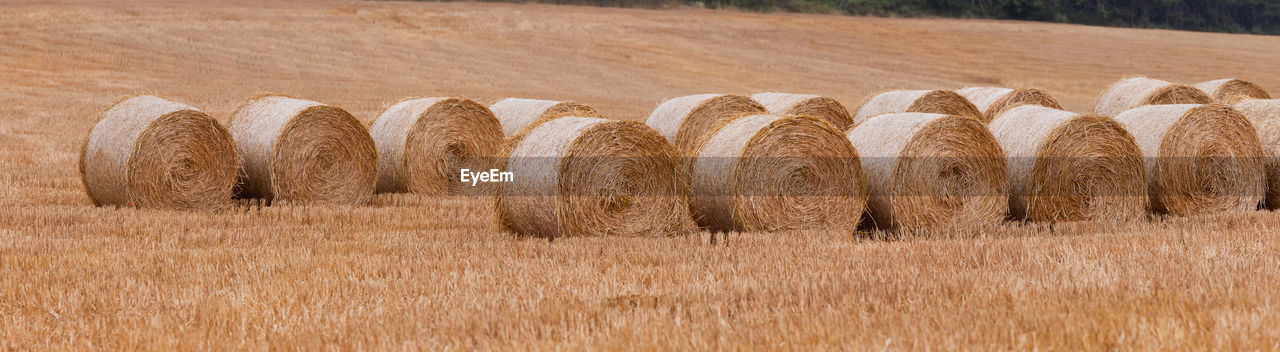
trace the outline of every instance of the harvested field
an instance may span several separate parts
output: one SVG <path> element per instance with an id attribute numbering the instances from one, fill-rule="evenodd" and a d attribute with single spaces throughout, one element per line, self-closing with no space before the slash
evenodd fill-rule
<path id="1" fill-rule="evenodd" d="M 833 97 L 852 109 L 873 93 L 897 89 L 954 89 L 970 86 L 1039 87 L 1072 112 L 1090 112 L 1099 92 L 1120 78 L 1141 75 L 1189 83 L 1239 76 L 1272 91 L 1280 88 L 1280 72 L 1269 69 L 1280 42 L 1272 37 L 1108 28 L 1002 21 L 869 18 L 676 9 L 646 10 L 537 5 L 374 1 L 200 2 L 141 0 L 98 2 L 68 0 L 54 3 L 8 2 L 0 7 L 0 223 L 0 349 L 42 350 L 375 349 L 651 349 L 1060 350 L 1143 349 L 1273 350 L 1280 348 L 1280 214 L 1266 211 L 1147 219 L 1129 222 L 1008 223 L 903 236 L 892 232 L 807 231 L 629 238 L 603 237 L 524 239 L 499 231 L 488 199 L 379 194 L 365 207 L 330 205 L 262 207 L 253 202 L 222 213 L 94 207 L 78 175 L 79 148 L 99 113 L 123 97 L 146 92 L 199 108 L 225 124 L 241 101 L 260 92 L 284 93 L 344 108 L 368 126 L 386 106 L 408 96 L 458 96 L 486 103 L 512 96 L 588 103 L 610 118 L 641 121 L 666 98 L 709 92 L 743 95 L 770 90 Z"/>

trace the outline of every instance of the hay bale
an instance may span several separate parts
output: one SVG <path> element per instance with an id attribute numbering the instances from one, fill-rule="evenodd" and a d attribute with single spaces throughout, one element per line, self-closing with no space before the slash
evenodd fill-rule
<path id="1" fill-rule="evenodd" d="M 344 204 L 365 204 L 371 199 L 377 180 L 377 155 L 374 144 L 366 128 L 354 117 L 342 109 L 311 101 L 276 95 L 265 95 L 251 98 L 236 110 L 231 120 L 229 129 L 243 158 L 242 172 L 239 196 L 300 204 L 317 203 Z"/>
<path id="2" fill-rule="evenodd" d="M 505 136 L 515 135 L 524 129 L 544 122 L 551 119 L 566 116 L 593 117 L 604 118 L 599 112 L 590 106 L 574 102 L 513 98 L 507 98 L 494 103 L 489 108 L 501 124 Z"/>
<path id="3" fill-rule="evenodd" d="M 1280 209 L 1280 100 L 1270 99 L 1250 99 L 1237 102 L 1233 107 L 1239 111 L 1251 122 L 1258 134 L 1264 153 L 1267 178 L 1267 191 L 1264 202 L 1268 209 Z"/>
<path id="4" fill-rule="evenodd" d="M 989 123 L 1003 112 L 1022 105 L 1037 105 L 1060 110 L 1064 109 L 1059 102 L 1047 93 L 1037 89 L 1014 89 L 998 87 L 969 87 L 955 91 L 972 102 L 983 115 L 985 121 Z"/>
<path id="5" fill-rule="evenodd" d="M 967 99 L 953 91 L 941 90 L 901 90 L 881 93 L 870 98 L 858 109 L 853 118 L 854 126 L 874 116 L 890 113 L 930 113 L 971 117 L 975 119 L 982 119 L 982 113 Z"/>
<path id="6" fill-rule="evenodd" d="M 852 117 L 844 105 L 832 98 L 814 95 L 782 93 L 759 93 L 750 97 L 766 108 L 770 114 L 786 116 L 798 115 L 805 116 L 811 116 L 827 122 L 841 130 L 847 130 L 852 123 Z"/>
<path id="7" fill-rule="evenodd" d="M 1121 80 L 1108 87 L 1099 97 L 1094 112 L 1106 116 L 1115 116 L 1127 110 L 1147 105 L 1188 104 L 1204 104 L 1209 103 L 1213 100 L 1202 91 L 1193 87 L 1145 77 L 1135 77 Z"/>
<path id="8" fill-rule="evenodd" d="M 507 159 L 504 170 L 513 174 L 513 182 L 497 184 L 496 210 L 500 227 L 520 235 L 552 238 L 568 236 L 633 236 L 685 234 L 696 229 L 689 211 L 687 178 L 681 175 L 676 151 L 657 132 L 637 122 L 568 116 L 548 121 L 509 138 L 504 150 Z"/>
<path id="9" fill-rule="evenodd" d="M 191 210 L 209 210 L 229 207 L 235 182 L 238 158 L 233 140 L 227 130 L 208 115 L 190 106 L 147 95 L 141 95 L 126 99 L 101 113 L 98 121 L 90 131 L 81 151 L 79 169 L 85 189 L 95 205 L 133 206 L 143 208 Z"/>
<path id="10" fill-rule="evenodd" d="M 856 228 L 865 205 L 867 194 L 865 176 L 858 161 L 858 154 L 840 130 L 823 121 L 807 116 L 784 117 L 768 114 L 756 114 L 731 121 L 708 139 L 699 152 L 692 168 L 692 183 L 695 196 L 690 205 L 701 225 L 717 231 L 767 231 L 809 229 L 831 229 L 850 232 Z"/>
<path id="11" fill-rule="evenodd" d="M 882 228 L 935 229 L 951 226 L 968 226 L 997 223 L 1003 219 L 1008 207 L 1009 180 L 1005 158 L 998 142 L 979 120 L 965 116 L 921 113 L 898 113 L 876 116 L 854 126 L 847 136 L 859 153 L 862 166 L 867 175 L 870 192 L 868 210 L 875 225 Z"/>
<path id="12" fill-rule="evenodd" d="M 1134 137 L 1146 158 L 1151 209 L 1156 212 L 1177 215 L 1187 215 L 1226 212 L 1254 211 L 1264 196 L 1266 190 L 1262 148 L 1257 133 L 1245 116 L 1230 107 L 1216 104 L 1203 105 L 1181 104 L 1146 106 L 1126 111 L 1115 117 Z"/>
<path id="13" fill-rule="evenodd" d="M 1006 153 L 1011 187 L 1010 212 L 1015 218 L 1037 221 L 1082 220 L 1122 221 L 1140 218 L 1147 210 L 1146 171 L 1141 151 L 1132 137 L 1121 125 L 1110 118 L 1091 114 L 1079 114 L 1041 106 L 1026 105 L 1007 110 L 988 125 Z"/>
<path id="14" fill-rule="evenodd" d="M 646 120 L 645 124 L 658 131 L 683 155 L 691 155 L 697 152 L 699 146 L 719 127 L 739 117 L 767 112 L 765 108 L 750 98 L 736 95 L 701 94 L 674 98 L 661 103 Z"/>
<path id="15" fill-rule="evenodd" d="M 1229 104 L 1237 102 L 1246 99 L 1271 99 L 1270 95 L 1258 85 L 1254 83 L 1237 79 L 1228 78 L 1197 83 L 1193 86 L 1205 93 L 1218 102 Z"/>
<path id="16" fill-rule="evenodd" d="M 499 154 L 503 136 L 502 127 L 490 110 L 475 101 L 459 98 L 416 98 L 402 101 L 386 109 L 371 126 L 370 133 L 377 147 L 379 175 L 377 185 L 377 192 L 410 192 L 431 195 L 482 194 L 481 188 L 460 182 L 459 170 L 487 170 L 492 166 L 491 161 Z"/>

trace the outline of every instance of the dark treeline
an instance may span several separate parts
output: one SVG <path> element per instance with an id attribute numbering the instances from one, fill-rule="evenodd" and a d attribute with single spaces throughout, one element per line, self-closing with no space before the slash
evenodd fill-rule
<path id="1" fill-rule="evenodd" d="M 1161 28 L 1239 33 L 1280 34 L 1280 0 L 996 0 L 706 0 L 700 1 L 676 0 L 532 0 L 547 3 L 629 7 L 662 8 L 681 6 L 694 6 L 710 8 L 727 8 L 765 12 L 780 11 L 814 13 L 918 17 L 956 17 L 1009 19 L 1074 23 L 1094 25 Z"/>

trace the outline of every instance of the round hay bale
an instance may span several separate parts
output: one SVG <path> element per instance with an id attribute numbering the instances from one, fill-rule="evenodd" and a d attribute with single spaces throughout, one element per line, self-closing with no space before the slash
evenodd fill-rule
<path id="1" fill-rule="evenodd" d="M 998 223 L 1004 218 L 1008 207 L 1009 180 L 1005 158 L 998 142 L 981 121 L 965 116 L 919 113 L 899 113 L 876 116 L 856 125 L 846 135 L 859 152 L 862 168 L 866 172 L 870 191 L 868 210 L 875 225 L 882 228 L 919 229 L 935 229 L 951 226 L 972 226 Z"/>
<path id="2" fill-rule="evenodd" d="M 1237 102 L 1246 99 L 1271 99 L 1270 95 L 1262 88 L 1258 85 L 1254 83 L 1237 79 L 1228 78 L 1197 83 L 1193 86 L 1205 93 L 1218 102 L 1229 104 Z"/>
<path id="3" fill-rule="evenodd" d="M 276 95 L 264 95 L 251 98 L 236 110 L 231 120 L 229 129 L 243 158 L 243 167 L 239 196 L 246 198 L 261 198 L 298 204 L 324 203 L 331 204 L 365 204 L 372 198 L 377 180 L 377 152 L 367 129 L 354 117 L 342 109 L 311 101 Z"/>
<path id="4" fill-rule="evenodd" d="M 985 121 L 989 123 L 1003 112 L 1012 108 L 1023 105 L 1037 105 L 1060 110 L 1064 109 L 1059 102 L 1047 93 L 1037 89 L 1014 89 L 998 87 L 969 87 L 955 91 L 972 102 L 983 115 Z"/>
<path id="5" fill-rule="evenodd" d="M 698 148 L 717 128 L 739 117 L 767 112 L 765 108 L 750 98 L 736 95 L 701 94 L 674 98 L 661 103 L 651 114 L 644 123 L 660 133 L 683 155 L 691 155 L 697 152 Z"/>
<path id="6" fill-rule="evenodd" d="M 855 126 L 873 116 L 890 113 L 930 113 L 971 117 L 975 119 L 983 119 L 983 114 L 969 100 L 953 91 L 941 90 L 901 90 L 881 93 L 870 98 L 858 109 L 853 118 L 853 122 Z"/>
<path id="7" fill-rule="evenodd" d="M 79 169 L 85 189 L 95 205 L 133 206 L 143 208 L 190 210 L 211 210 L 229 207 L 236 182 L 238 158 L 230 133 L 214 119 L 193 107 L 146 94 L 126 99 L 101 113 L 98 121 L 90 131 L 81 151 Z"/>
<path id="8" fill-rule="evenodd" d="M 1147 105 L 1190 104 L 1206 104 L 1212 101 L 1210 97 L 1195 87 L 1144 77 L 1136 77 L 1120 80 L 1109 87 L 1099 96 L 1094 113 L 1106 116 L 1115 116 L 1127 110 Z"/>
<path id="9" fill-rule="evenodd" d="M 1264 151 L 1268 188 L 1264 203 L 1268 209 L 1280 209 L 1280 100 L 1270 99 L 1250 99 L 1241 101 L 1234 104 L 1234 108 L 1241 112 L 1252 124 L 1257 132 Z"/>
<path id="10" fill-rule="evenodd" d="M 990 123 L 989 127 L 1007 155 L 1011 188 L 1010 213 L 1016 218 L 1034 221 L 1081 220 L 1122 221 L 1140 218 L 1147 210 L 1146 171 L 1141 151 L 1132 137 L 1121 125 L 1110 118 L 1091 114 L 1079 114 L 1041 106 L 1026 105 L 1007 110 Z"/>
<path id="11" fill-rule="evenodd" d="M 1145 156 L 1152 211 L 1176 215 L 1188 215 L 1227 212 L 1241 212 L 1255 210 L 1265 194 L 1265 178 L 1262 148 L 1257 133 L 1245 116 L 1230 107 L 1214 104 L 1204 105 L 1181 104 L 1146 106 L 1126 111 L 1115 117 L 1133 136 Z"/>
<path id="12" fill-rule="evenodd" d="M 697 229 L 688 210 L 688 179 L 680 174 L 680 162 L 675 151 L 657 132 L 637 122 L 570 116 L 551 120 L 511 137 L 504 148 L 507 159 L 504 170 L 513 174 L 513 182 L 497 184 L 496 210 L 500 227 L 520 235 L 552 238 L 568 236 L 643 236 L 685 234 Z"/>
<path id="13" fill-rule="evenodd" d="M 858 160 L 858 154 L 840 130 L 823 121 L 807 116 L 784 117 L 768 114 L 758 114 L 740 118 L 730 122 L 708 139 L 699 152 L 692 168 L 692 182 L 694 195 L 691 206 L 700 225 L 719 231 L 769 231 L 811 229 L 833 229 L 848 232 L 856 229 L 867 200 L 866 179 Z"/>
<path id="14" fill-rule="evenodd" d="M 507 98 L 494 103 L 489 108 L 501 124 L 505 136 L 514 135 L 524 129 L 558 117 L 568 116 L 591 117 L 604 118 L 599 112 L 590 106 L 574 102 L 513 98 Z"/>
<path id="15" fill-rule="evenodd" d="M 503 138 L 502 126 L 488 109 L 475 101 L 459 98 L 416 98 L 402 101 L 386 109 L 369 129 L 378 150 L 378 192 L 410 192 L 431 195 L 477 194 L 477 188 L 460 182 L 459 172 L 463 169 L 486 170 L 492 166 L 491 161 L 499 154 Z"/>
<path id="16" fill-rule="evenodd" d="M 852 123 L 852 117 L 844 105 L 832 98 L 814 95 L 782 93 L 759 93 L 750 97 L 765 107 L 770 114 L 786 116 L 798 115 L 814 117 L 829 123 L 842 131 L 847 130 Z"/>

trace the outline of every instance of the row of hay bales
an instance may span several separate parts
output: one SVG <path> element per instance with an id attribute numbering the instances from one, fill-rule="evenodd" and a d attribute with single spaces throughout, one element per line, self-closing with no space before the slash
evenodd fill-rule
<path id="1" fill-rule="evenodd" d="M 597 110 L 580 103 L 512 98 L 485 105 L 463 98 L 414 98 L 391 105 L 367 128 L 341 108 L 291 97 L 268 95 L 251 98 L 232 115 L 227 129 L 196 108 L 151 96 L 132 97 L 106 110 L 86 141 L 80 164 L 85 187 L 95 204 L 184 209 L 214 209 L 229 206 L 234 196 L 290 203 L 365 204 L 375 192 L 412 192 L 432 195 L 493 194 L 500 225 L 511 232 L 536 236 L 684 234 L 702 228 L 720 231 L 772 231 L 815 228 L 851 230 L 860 226 L 915 229 L 998 222 L 1007 217 L 1030 220 L 1129 220 L 1150 212 L 1182 215 L 1255 209 L 1269 188 L 1267 205 L 1280 205 L 1280 173 L 1270 173 L 1272 187 L 1267 187 L 1262 141 L 1272 155 L 1280 148 L 1280 105 L 1254 84 L 1237 80 L 1218 80 L 1189 87 L 1143 77 L 1118 81 L 1100 96 L 1095 114 L 1072 114 L 1042 90 L 980 87 L 950 90 L 892 91 L 873 96 L 852 113 L 833 98 L 769 92 L 750 97 L 707 93 L 663 101 L 643 123 L 605 119 Z M 477 188 L 458 181 L 459 168 L 497 168 L 517 175 L 512 182 Z"/>

